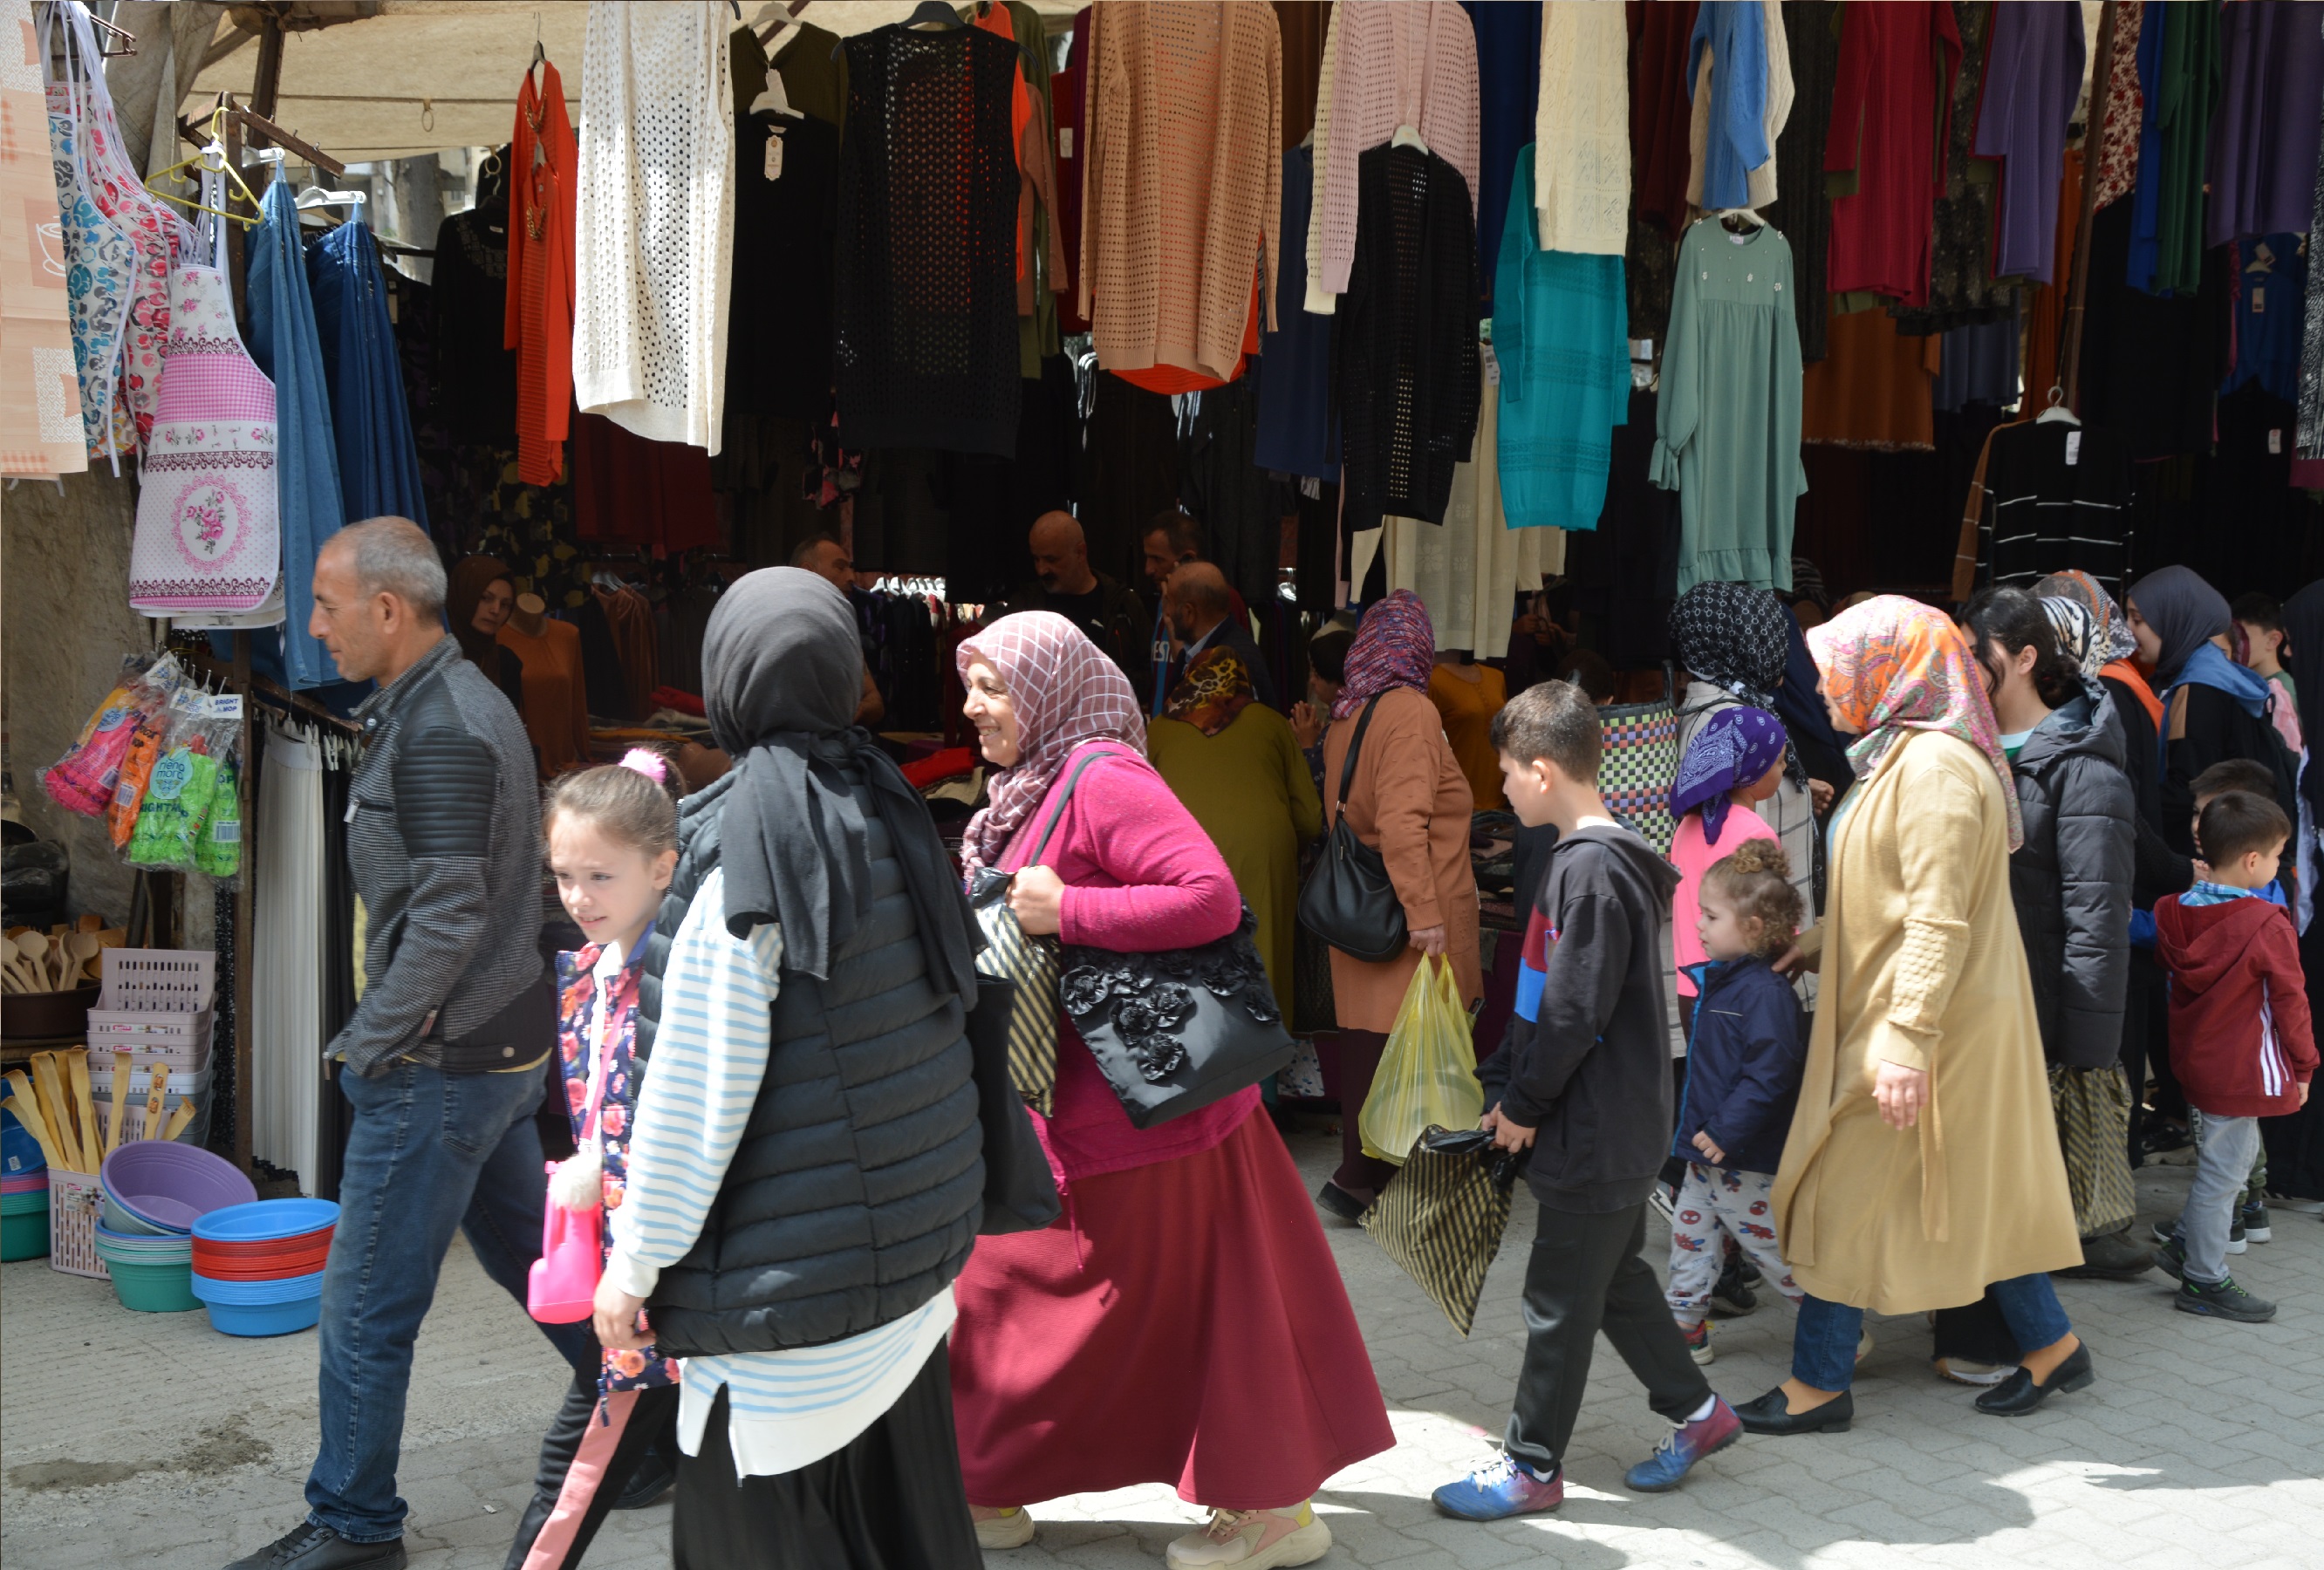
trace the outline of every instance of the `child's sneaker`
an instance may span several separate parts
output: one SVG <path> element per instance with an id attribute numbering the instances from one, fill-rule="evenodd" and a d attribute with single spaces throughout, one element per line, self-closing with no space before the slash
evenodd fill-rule
<path id="1" fill-rule="evenodd" d="M 2175 1235 L 2171 1235 L 2155 1250 L 2153 1257 L 2156 1266 L 2175 1279 L 2183 1281 L 2185 1278 L 2186 1257 L 2184 1244 Z"/>
<path id="2" fill-rule="evenodd" d="M 1712 1410 L 1702 1419 L 1677 1426 L 1649 1458 L 1626 1473 L 1626 1485 L 1637 1492 L 1658 1492 L 1676 1489 L 1695 1463 L 1733 1444 L 1742 1432 L 1740 1420 L 1724 1399 L 1713 1398 Z"/>
<path id="3" fill-rule="evenodd" d="M 2272 1319 L 2277 1311 L 2275 1303 L 2255 1298 L 2227 1278 L 2217 1283 L 2204 1283 L 2190 1280 L 2184 1281 L 2173 1299 L 2174 1308 L 2184 1312 L 2226 1318 L 2242 1323 L 2263 1323 Z"/>
<path id="4" fill-rule="evenodd" d="M 1711 1343 L 1709 1320 L 1703 1320 L 1690 1327 L 1683 1325 L 1680 1327 L 1692 1359 L 1697 1365 L 1707 1366 L 1715 1361 L 1715 1351 Z"/>
<path id="5" fill-rule="evenodd" d="M 1709 1301 L 1710 1312 L 1720 1317 L 1744 1317 L 1754 1311 L 1757 1306 L 1757 1296 L 1743 1279 L 1739 1253 L 1727 1261 Z"/>
<path id="6" fill-rule="evenodd" d="M 1504 1455 L 1457 1482 L 1437 1488 L 1431 1497 L 1441 1512 L 1459 1519 L 1481 1521 L 1498 1520 L 1517 1515 L 1554 1510 L 1563 1501 L 1562 1469 L 1545 1481 L 1513 1458 Z"/>
<path id="7" fill-rule="evenodd" d="M 2246 1201 L 2241 1207 L 2239 1217 L 2243 1235 L 2248 1243 L 2264 1244 L 2272 1240 L 2272 1229 L 2266 1205 L 2263 1199 L 2255 1198 Z"/>
<path id="8" fill-rule="evenodd" d="M 1305 1565 L 1324 1556 L 1333 1543 L 1329 1528 L 1314 1517 L 1310 1501 L 1288 1509 L 1240 1511 L 1214 1508 L 1207 1527 L 1173 1540 L 1166 1548 L 1166 1561 L 1172 1570 L 1213 1570 L 1217 1567 L 1240 1566 L 1244 1570 L 1272 1570 L 1276 1567 Z"/>

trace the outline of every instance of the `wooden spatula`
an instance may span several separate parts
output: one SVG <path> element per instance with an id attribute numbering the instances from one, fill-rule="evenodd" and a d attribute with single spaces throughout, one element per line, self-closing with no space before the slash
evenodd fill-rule
<path id="1" fill-rule="evenodd" d="M 192 1120 L 195 1115 L 194 1103 L 189 1099 L 181 1099 L 180 1106 L 171 1115 L 166 1126 L 161 1136 L 164 1141 L 175 1141 L 184 1129 Z"/>
<path id="2" fill-rule="evenodd" d="M 106 1152 L 108 1155 L 121 1143 L 122 1129 L 127 1115 L 133 1074 L 131 1051 L 124 1048 L 116 1048 L 114 1052 L 110 1124 L 106 1133 Z"/>
<path id="3" fill-rule="evenodd" d="M 151 1066 L 151 1079 L 146 1102 L 146 1111 L 142 1137 L 148 1139 L 160 1138 L 162 1125 L 162 1114 L 169 1076 L 169 1068 L 166 1062 L 157 1061 Z"/>
<path id="4" fill-rule="evenodd" d="M 87 1048 L 72 1049 L 64 1055 L 64 1066 L 69 1079 L 78 1122 L 77 1137 L 88 1163 L 84 1171 L 94 1171 L 98 1170 L 103 1152 L 103 1136 L 95 1115 Z"/>
<path id="5" fill-rule="evenodd" d="M 38 1109 L 31 1082 L 22 1070 L 12 1070 L 5 1076 L 9 1092 L 5 1103 L 40 1145 L 50 1166 L 60 1170 L 70 1170 L 63 1152 Z"/>
<path id="6" fill-rule="evenodd" d="M 53 1052 L 43 1051 L 32 1055 L 32 1079 L 42 1115 L 46 1118 L 65 1158 L 64 1170 L 84 1172 L 93 1170 L 84 1162 L 80 1145 L 73 1128 L 71 1106 Z"/>

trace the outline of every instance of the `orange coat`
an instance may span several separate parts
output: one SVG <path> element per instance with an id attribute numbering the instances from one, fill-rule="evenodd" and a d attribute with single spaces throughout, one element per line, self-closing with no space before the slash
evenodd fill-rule
<path id="1" fill-rule="evenodd" d="M 1346 808 L 1351 826 L 1362 842 L 1380 849 L 1411 928 L 1447 927 L 1447 950 L 1465 1002 L 1481 997 L 1478 898 L 1469 849 L 1472 799 L 1471 788 L 1444 736 L 1439 713 L 1425 693 L 1399 687 L 1380 697 L 1365 738 Z M 1418 964 L 1418 950 L 1377 963 L 1362 961 L 1333 949 L 1330 955 L 1337 1023 L 1342 1028 L 1388 1033 Z M 1340 774 L 1361 711 L 1332 723 L 1324 742 L 1324 794 L 1327 828 L 1338 819 Z"/>

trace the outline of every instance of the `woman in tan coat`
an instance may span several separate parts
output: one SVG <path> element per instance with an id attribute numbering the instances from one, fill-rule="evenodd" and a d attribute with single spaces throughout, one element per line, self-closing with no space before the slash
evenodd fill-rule
<path id="1" fill-rule="evenodd" d="M 1859 782 L 1833 820 L 1826 919 L 1799 944 L 1823 978 L 1797 1106 L 1773 1195 L 1778 1235 L 1803 1299 L 1795 1336 L 1793 1377 L 1738 1412 L 1754 1433 L 1787 1434 L 1848 1428 L 1854 1356 L 1865 1309 L 1895 1315 L 1969 1304 L 1990 1290 L 2023 1351 L 2021 1367 L 1977 1400 L 1979 1410 L 2011 1416 L 2092 1381 L 2089 1354 L 2073 1333 L 2044 1272 L 2079 1263 L 2081 1255 L 2047 1088 L 2039 1027 L 2009 889 L 2007 857 L 2023 835 L 1996 724 L 1967 639 L 1944 614 L 1910 600 L 1886 595 L 1852 609 L 1807 635 L 1835 727 L 1860 738 L 1849 750 Z"/>
<path id="2" fill-rule="evenodd" d="M 1337 1021 L 1343 1162 L 1317 1195 L 1323 1210 L 1346 1221 L 1357 1220 L 1396 1171 L 1392 1164 L 1364 1155 L 1357 1122 L 1397 1014 L 1425 953 L 1451 962 L 1465 1003 L 1480 997 L 1478 899 L 1469 852 L 1471 790 L 1443 734 L 1441 718 L 1426 693 L 1434 659 L 1434 632 L 1424 605 L 1409 591 L 1397 591 L 1367 611 L 1348 650 L 1343 684 L 1324 740 L 1323 777 L 1327 829 L 1343 808 L 1358 838 L 1379 850 L 1406 916 L 1409 947 L 1397 959 L 1368 963 L 1334 949 L 1330 955 Z M 1368 708 L 1371 713 L 1344 803 L 1340 800 L 1342 777 L 1353 736 Z"/>

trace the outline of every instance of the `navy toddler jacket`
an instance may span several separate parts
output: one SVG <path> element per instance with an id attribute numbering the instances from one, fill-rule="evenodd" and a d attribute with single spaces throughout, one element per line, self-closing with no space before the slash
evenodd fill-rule
<path id="1" fill-rule="evenodd" d="M 1692 1143 L 1696 1133 L 1706 1132 L 1725 1154 L 1725 1169 L 1774 1174 L 1779 1166 L 1803 1077 L 1805 1049 L 1802 1011 L 1793 989 L 1763 959 L 1750 958 L 1734 961 L 1711 961 L 1685 968 L 1699 989 L 1688 1051 L 1688 1071 L 1672 1153 L 1698 1163 L 1707 1159 Z"/>

